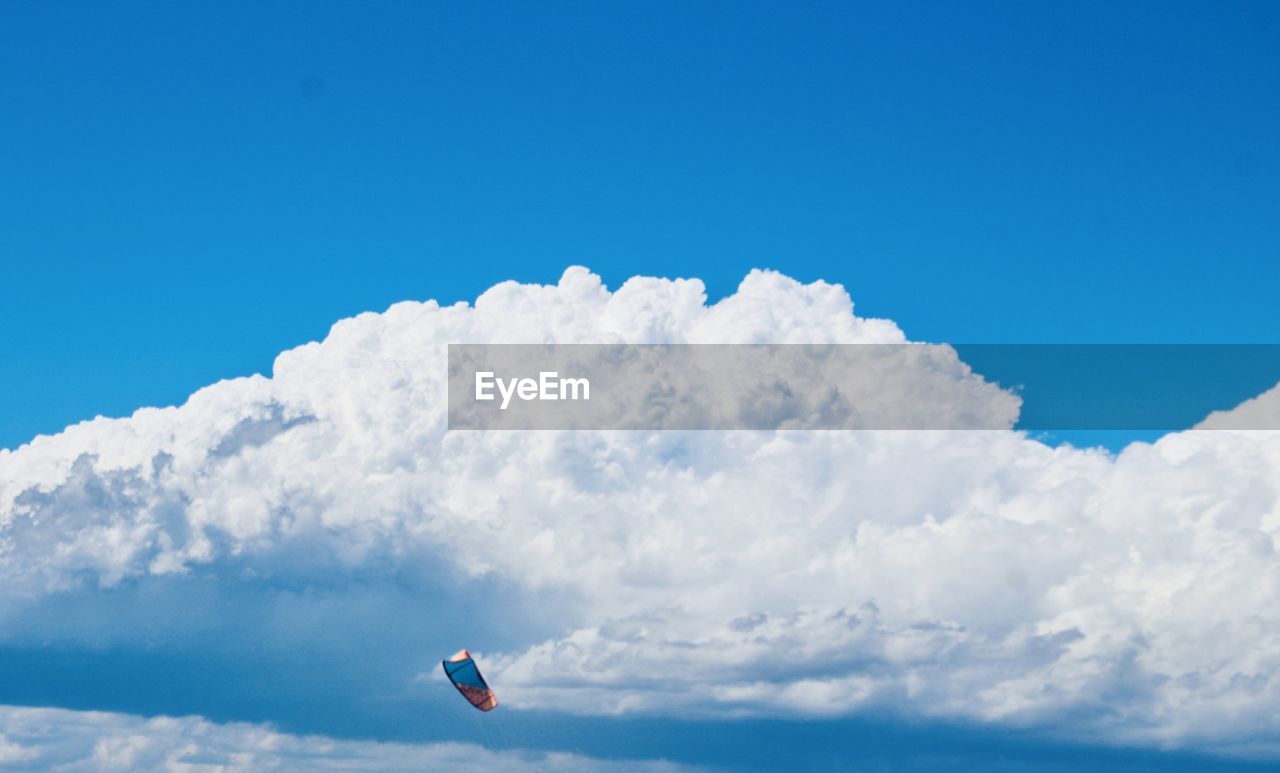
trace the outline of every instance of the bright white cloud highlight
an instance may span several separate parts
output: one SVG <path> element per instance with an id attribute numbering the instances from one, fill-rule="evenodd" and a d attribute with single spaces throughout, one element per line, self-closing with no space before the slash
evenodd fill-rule
<path id="1" fill-rule="evenodd" d="M 809 716 L 880 710 L 1021 725 L 1049 724 L 1092 739 L 1275 753 L 1280 661 L 1280 433 L 1184 432 L 1118 454 L 1048 447 L 1014 432 L 574 433 L 445 433 L 446 343 L 893 343 L 907 340 L 893 322 L 857 318 L 843 288 L 753 271 L 735 294 L 709 307 L 700 282 L 636 278 L 612 293 L 584 269 L 570 269 L 557 286 L 499 284 L 470 304 L 404 303 L 337 323 L 326 340 L 280 354 L 273 375 L 215 383 L 178 408 L 140 410 L 129 419 L 89 421 L 0 456 L 0 612 L 64 594 L 254 558 L 255 571 L 287 578 L 298 572 L 449 561 L 474 577 L 497 576 L 529 591 L 554 591 L 572 599 L 554 622 L 560 633 L 487 654 L 488 674 L 508 705 L 582 712 Z"/>
<path id="2" fill-rule="evenodd" d="M 440 770 L 485 773 L 496 770 L 535 773 L 588 770 L 669 773 L 688 769 L 665 762 L 608 761 L 569 754 L 516 751 L 493 751 L 471 744 L 450 743 L 414 744 L 355 741 L 281 733 L 267 726 L 243 723 L 217 724 L 198 717 L 167 717 L 145 718 L 116 713 L 0 706 L 0 770 L 115 771 L 222 772 L 278 770 L 351 771 L 411 771 Z"/>

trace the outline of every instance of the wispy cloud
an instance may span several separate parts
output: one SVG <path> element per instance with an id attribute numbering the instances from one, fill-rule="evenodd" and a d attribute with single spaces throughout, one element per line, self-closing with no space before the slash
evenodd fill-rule
<path id="1" fill-rule="evenodd" d="M 673 772 L 692 769 L 660 761 L 610 761 L 563 753 L 489 750 L 473 744 L 450 743 L 414 744 L 356 741 L 281 733 L 265 725 L 242 723 L 217 724 L 198 717 L 167 717 L 145 718 L 125 714 L 0 706 L 0 769 L 79 771 L 244 771 L 279 770 L 487 771 L 498 770 L 534 773 L 587 770 Z"/>

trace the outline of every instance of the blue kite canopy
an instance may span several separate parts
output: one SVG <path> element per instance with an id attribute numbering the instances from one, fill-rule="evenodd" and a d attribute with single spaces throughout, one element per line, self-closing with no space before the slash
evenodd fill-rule
<path id="1" fill-rule="evenodd" d="M 497 698 L 480 673 L 474 660 L 465 648 L 442 662 L 444 670 L 451 682 L 470 703 L 479 710 L 487 712 L 499 705 Z"/>

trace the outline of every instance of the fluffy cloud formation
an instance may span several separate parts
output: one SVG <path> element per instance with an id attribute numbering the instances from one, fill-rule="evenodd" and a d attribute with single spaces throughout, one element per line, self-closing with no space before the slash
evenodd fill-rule
<path id="1" fill-rule="evenodd" d="M 496 770 L 538 773 L 585 770 L 675 772 L 686 768 L 663 762 L 606 761 L 573 755 L 488 750 L 468 743 L 408 744 L 335 740 L 326 737 L 286 735 L 265 726 L 241 723 L 218 724 L 196 717 L 146 719 L 125 714 L 0 706 L 0 770 L 115 771 L 165 771 L 169 772 L 295 770 L 343 770 L 420 771 L 430 769 L 485 772 Z"/>
<path id="2" fill-rule="evenodd" d="M 1001 429 L 1010 430 L 1017 421 L 1022 399 L 970 370 L 952 346 L 923 344 L 699 345 L 450 345 L 449 350 L 449 428 L 473 430 L 588 430 Z M 545 389 L 551 400 L 518 398 L 515 374 L 524 375 L 533 396 Z"/>
<path id="3" fill-rule="evenodd" d="M 1195 428 L 1217 430 L 1228 429 L 1246 431 L 1251 428 L 1280 426 L 1280 385 L 1278 385 L 1258 396 L 1245 401 L 1231 410 L 1214 411 Z"/>
<path id="4" fill-rule="evenodd" d="M 470 304 L 404 303 L 337 323 L 326 339 L 280 354 L 271 377 L 228 380 L 199 391 L 181 408 L 142 409 L 126 420 L 94 420 L 0 455 L 0 616 L 70 594 L 225 565 L 250 566 L 255 577 L 300 578 L 443 562 L 476 582 L 496 578 L 529 594 L 554 593 L 566 603 L 546 611 L 550 631 L 483 652 L 507 706 L 589 713 L 645 712 L 697 716 L 821 716 L 872 711 L 1054 728 L 1092 739 L 1277 753 L 1274 718 L 1280 705 L 1280 571 L 1275 544 L 1280 525 L 1280 433 L 1188 431 L 1118 453 L 1047 447 L 1016 432 L 613 432 L 445 433 L 446 343 L 895 343 L 907 340 L 894 323 L 857 317 L 843 288 L 753 271 L 734 295 L 708 306 L 701 282 L 636 278 L 612 293 L 584 269 L 570 269 L 557 286 L 499 284 Z"/>

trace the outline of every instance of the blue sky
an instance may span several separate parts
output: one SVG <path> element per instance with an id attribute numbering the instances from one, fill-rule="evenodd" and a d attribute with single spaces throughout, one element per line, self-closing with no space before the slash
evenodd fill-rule
<path id="1" fill-rule="evenodd" d="M 803 281 L 823 279 L 848 287 L 860 316 L 890 317 L 913 339 L 961 342 L 1275 342 L 1280 336 L 1280 46 L 1280 6 L 1267 2 L 996 3 L 455 3 L 10 4 L 0 27 L 0 449 L 96 415 L 125 416 L 140 406 L 180 404 L 192 391 L 223 378 L 269 372 L 278 352 L 325 336 L 334 321 L 406 299 L 469 300 L 502 279 L 555 283 L 569 264 L 587 265 L 613 288 L 634 274 L 702 277 L 713 300 L 731 294 L 750 268 L 772 268 Z M 439 740 L 430 718 L 455 706 L 395 691 L 396 679 L 457 646 L 437 628 L 411 620 L 423 595 L 444 581 L 401 568 L 370 576 L 246 588 L 235 565 L 183 581 L 170 577 L 15 612 L 29 631 L 4 643 L 0 702 L 272 722 L 289 731 L 392 740 Z M 1098 769 L 1201 768 L 1205 757 L 1050 740 L 1058 736 L 914 720 L 733 723 L 669 719 L 579 720 L 537 711 L 513 714 L 500 745 L 568 748 L 603 757 L 663 755 L 697 764 L 770 765 L 802 748 L 808 765 L 824 765 L 830 748 L 870 763 L 1045 769 L 1086 763 Z M 366 645 L 405 668 L 348 672 L 318 687 L 315 669 L 355 659 Z M 260 651 L 240 631 L 270 624 L 279 601 L 304 621 Z M 524 596 L 488 585 L 445 599 L 453 625 L 465 625 L 468 600 Z M 194 634 L 169 620 L 196 599 L 212 621 Z M 310 635 L 355 616 L 370 640 Z M 141 632 L 112 639 L 106 609 L 124 616 Z M 465 629 L 501 649 L 499 630 Z M 311 655 L 292 671 L 286 659 L 301 647 Z"/>
<path id="2" fill-rule="evenodd" d="M 522 4 L 234 4 L 202 9 L 159 4 L 16 4 L 0 30 L 0 165 L 7 181 L 0 189 L 1 337 L 0 447 L 85 418 L 175 402 L 216 378 L 268 371 L 276 352 L 323 335 L 333 320 L 409 298 L 468 299 L 500 279 L 551 281 L 570 263 L 587 264 L 613 285 L 636 273 L 703 277 L 714 297 L 730 292 L 750 267 L 845 283 L 863 314 L 893 317 L 912 337 L 963 342 L 1273 342 L 1280 320 L 1273 297 L 1280 247 L 1280 59 L 1274 45 L 1280 14 L 1272 3 L 1056 4 L 638 4 L 625 8 L 566 2 L 535 10 Z"/>

